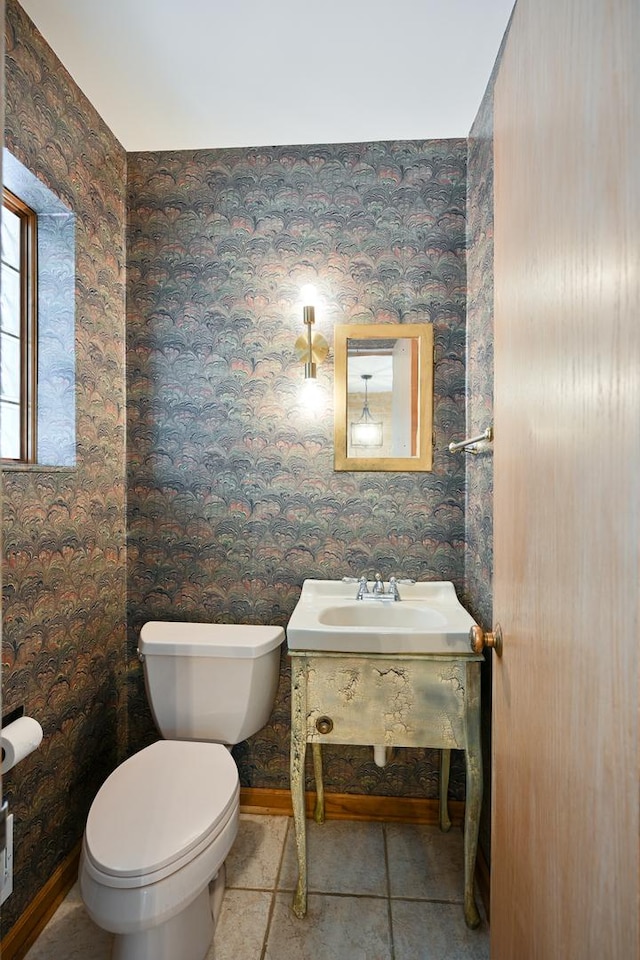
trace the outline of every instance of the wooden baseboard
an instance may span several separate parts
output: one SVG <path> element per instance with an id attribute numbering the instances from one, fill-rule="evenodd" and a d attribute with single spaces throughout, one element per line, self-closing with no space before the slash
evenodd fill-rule
<path id="1" fill-rule="evenodd" d="M 22 960 L 77 879 L 81 846 L 79 842 L 56 870 L 18 920 L 0 943 L 0 957 L 4 960 Z M 327 819 L 362 821 L 378 821 L 429 824 L 438 824 L 438 800 L 327 793 L 325 797 L 325 814 Z M 241 812 L 247 813 L 292 816 L 291 794 L 287 789 L 241 788 L 240 795 Z M 478 849 L 476 876 L 488 919 L 489 915 L 489 868 L 481 849 Z M 449 801 L 449 814 L 453 826 L 460 826 L 464 819 L 464 802 Z M 315 804 L 315 793 L 309 792 L 305 796 L 307 816 L 312 817 Z"/>
<path id="2" fill-rule="evenodd" d="M 377 821 L 438 824 L 438 800 L 347 794 L 337 794 L 325 793 L 325 815 L 327 819 L 341 819 L 359 821 Z M 240 795 L 241 812 L 292 816 L 291 791 L 280 789 L 241 788 Z M 453 825 L 458 826 L 462 824 L 464 817 L 464 802 L 449 801 L 449 814 Z M 309 791 L 305 796 L 307 816 L 312 816 L 316 795 Z"/>
<path id="3" fill-rule="evenodd" d="M 81 847 L 80 841 L 55 871 L 0 943 L 0 957 L 4 960 L 22 960 L 77 879 Z"/>

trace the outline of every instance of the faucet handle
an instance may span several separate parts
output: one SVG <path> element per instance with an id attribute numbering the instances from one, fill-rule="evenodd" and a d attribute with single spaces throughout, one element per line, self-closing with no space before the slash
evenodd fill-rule
<path id="1" fill-rule="evenodd" d="M 363 574 L 358 581 L 358 588 L 356 598 L 358 600 L 362 599 L 364 595 L 369 593 L 367 577 Z"/>
<path id="2" fill-rule="evenodd" d="M 390 576 L 389 581 L 389 587 L 388 591 L 396 600 L 400 600 L 400 595 L 398 587 L 398 582 L 396 576 Z"/>

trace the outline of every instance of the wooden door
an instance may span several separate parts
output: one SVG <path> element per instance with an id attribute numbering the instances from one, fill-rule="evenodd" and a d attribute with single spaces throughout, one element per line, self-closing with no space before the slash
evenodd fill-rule
<path id="1" fill-rule="evenodd" d="M 638 711 L 640 432 L 640 82 L 640 2 L 633 0 L 518 0 L 495 88 L 495 532 L 494 620 L 504 631 L 504 657 L 494 661 L 491 960 L 633 960 L 638 957 L 639 855 L 638 780 Z"/>

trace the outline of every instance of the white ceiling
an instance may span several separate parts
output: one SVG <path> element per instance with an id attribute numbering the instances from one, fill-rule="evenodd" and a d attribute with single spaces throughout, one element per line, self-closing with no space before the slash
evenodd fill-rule
<path id="1" fill-rule="evenodd" d="M 19 0 L 29 16 L 127 151 L 461 137 L 467 136 L 485 90 L 515 0 L 221 0 Z"/>

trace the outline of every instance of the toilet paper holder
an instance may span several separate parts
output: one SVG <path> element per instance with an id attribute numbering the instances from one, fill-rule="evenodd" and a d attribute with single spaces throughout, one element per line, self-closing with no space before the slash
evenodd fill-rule
<path id="1" fill-rule="evenodd" d="M 23 706 L 11 711 L 2 719 L 2 728 L 0 732 L 0 771 L 3 775 L 7 773 L 39 747 L 43 737 L 43 729 L 39 722 L 34 718 L 27 716 Z"/>
<path id="2" fill-rule="evenodd" d="M 11 723 L 25 715 L 25 709 L 24 704 L 13 709 L 6 714 L 2 716 L 1 723 L 1 727 L 4 728 Z"/>
<path id="3" fill-rule="evenodd" d="M 2 716 L 1 723 L 0 722 L 1 729 L 3 729 L 16 720 L 25 715 L 25 711 L 24 704 L 13 709 L 6 714 Z M 4 751 L 0 749 L 0 765 L 4 759 Z"/>

